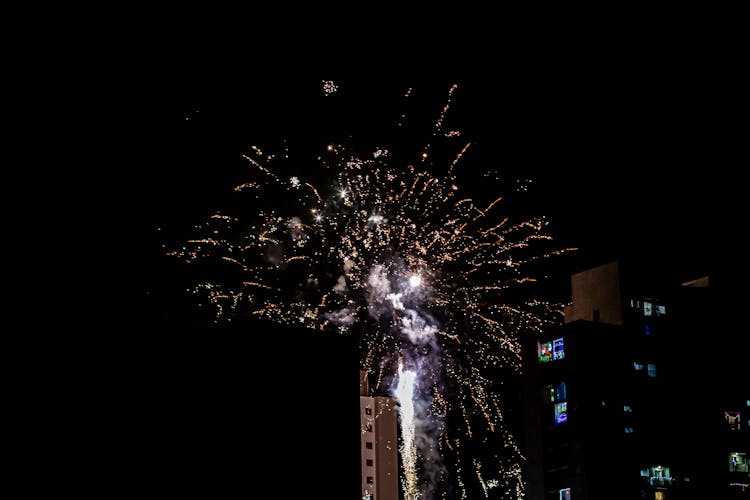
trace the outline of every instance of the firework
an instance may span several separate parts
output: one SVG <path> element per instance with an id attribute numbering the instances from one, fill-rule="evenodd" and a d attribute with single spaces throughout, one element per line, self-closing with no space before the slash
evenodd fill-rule
<path id="1" fill-rule="evenodd" d="M 417 482 L 415 430 L 414 391 L 414 387 L 416 380 L 416 373 L 412 371 L 403 371 L 403 367 L 399 364 L 398 375 L 398 385 L 394 393 L 399 403 L 399 412 L 401 423 L 401 433 L 402 437 L 401 452 L 404 471 L 404 479 L 403 484 L 405 500 L 414 500 L 418 498 Z"/>
<path id="2" fill-rule="evenodd" d="M 258 146 L 243 156 L 252 171 L 251 179 L 236 188 L 237 196 L 249 194 L 259 214 L 253 222 L 217 213 L 199 228 L 206 233 L 194 237 L 173 253 L 190 263 L 214 263 L 217 278 L 202 281 L 193 289 L 215 305 L 218 318 L 242 315 L 359 335 L 362 368 L 371 374 L 380 393 L 390 393 L 398 376 L 396 393 L 401 409 L 406 498 L 418 498 L 416 459 L 422 459 L 421 476 L 426 483 L 440 481 L 441 455 L 449 452 L 456 456 L 457 485 L 477 477 L 485 491 L 520 487 L 520 453 L 503 422 L 501 399 L 491 375 L 496 367 L 520 368 L 520 340 L 524 334 L 538 332 L 559 311 L 555 304 L 520 297 L 516 292 L 535 280 L 524 272 L 531 263 L 567 250 L 547 250 L 544 218 L 516 221 L 499 215 L 500 196 L 481 203 L 463 193 L 457 172 L 470 145 L 457 130 L 442 131 L 456 86 L 434 124 L 431 140 L 408 160 L 395 156 L 393 148 L 374 147 L 363 155 L 340 143 L 321 146 L 321 171 L 334 173 L 327 183 L 318 183 L 296 176 L 286 177 Z M 473 466 L 475 473 L 461 469 L 463 444 L 488 433 L 495 435 L 510 454 L 489 467 Z M 332 82 L 323 82 L 327 93 L 337 90 Z M 438 151 L 453 151 L 442 159 Z M 435 141 L 448 143 L 440 150 Z"/>

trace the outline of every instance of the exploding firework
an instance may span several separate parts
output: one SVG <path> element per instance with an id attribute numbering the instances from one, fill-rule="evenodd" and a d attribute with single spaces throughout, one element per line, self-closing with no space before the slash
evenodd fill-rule
<path id="1" fill-rule="evenodd" d="M 409 158 L 379 146 L 362 155 L 344 144 L 323 145 L 318 160 L 330 179 L 322 184 L 298 176 L 286 177 L 273 156 L 254 146 L 244 157 L 253 171 L 252 178 L 235 188 L 239 195 L 250 194 L 250 206 L 258 215 L 250 222 L 236 215 L 215 214 L 198 227 L 203 232 L 172 253 L 191 263 L 213 263 L 212 272 L 193 289 L 215 306 L 218 319 L 241 315 L 359 335 L 362 368 L 372 375 L 377 391 L 396 394 L 401 406 L 405 496 L 413 499 L 438 490 L 435 484 L 445 480 L 443 455 L 454 457 L 453 481 L 466 497 L 465 481 L 478 479 L 484 491 L 519 491 L 521 455 L 503 421 L 502 402 L 495 376 L 497 369 L 519 369 L 521 336 L 538 331 L 559 312 L 556 306 L 518 292 L 535 280 L 526 273 L 531 263 L 565 251 L 548 249 L 544 218 L 517 221 L 499 215 L 500 196 L 481 203 L 462 191 L 457 171 L 472 143 L 461 141 L 462 133 L 444 128 L 455 86 L 432 128 L 431 139 Z M 502 450 L 487 467 L 463 455 L 469 441 L 486 448 L 492 434 Z M 447 144 L 437 149 L 438 140 Z"/>

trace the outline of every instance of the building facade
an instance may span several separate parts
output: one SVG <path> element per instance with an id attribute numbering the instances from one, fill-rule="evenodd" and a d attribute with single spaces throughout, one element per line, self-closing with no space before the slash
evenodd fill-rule
<path id="1" fill-rule="evenodd" d="M 565 310 L 565 324 L 524 345 L 527 472 L 529 498 L 549 500 L 747 498 L 750 494 L 748 470 L 748 399 L 747 368 L 741 354 L 748 355 L 733 339 L 741 338 L 718 313 L 721 308 L 706 278 L 672 287 L 634 277 L 615 262 L 571 276 L 572 302 Z"/>
<path id="2" fill-rule="evenodd" d="M 380 396 L 370 396 L 369 385 L 366 372 L 360 371 L 361 456 L 362 498 L 368 500 L 399 500 L 398 459 L 398 438 L 396 401 L 392 398 Z"/>

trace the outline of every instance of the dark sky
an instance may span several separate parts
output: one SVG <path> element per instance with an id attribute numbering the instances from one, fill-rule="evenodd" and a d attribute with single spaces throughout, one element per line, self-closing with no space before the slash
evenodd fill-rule
<path id="1" fill-rule="evenodd" d="M 338 92 L 326 98 L 318 78 L 243 78 L 197 85 L 188 79 L 153 86 L 148 93 L 148 104 L 128 112 L 141 114 L 131 144 L 132 165 L 127 204 L 118 208 L 135 228 L 136 260 L 146 288 L 159 272 L 159 243 L 210 212 L 221 209 L 232 186 L 246 179 L 247 166 L 239 157 L 255 144 L 271 151 L 285 144 L 303 161 L 297 174 L 316 176 L 312 159 L 327 143 L 351 141 L 361 146 L 384 145 L 393 137 L 391 123 L 405 108 L 402 93 L 413 87 L 413 103 L 407 108 L 416 131 L 422 119 L 425 131 L 440 111 L 452 82 L 459 84 L 447 127 L 461 129 L 466 140 L 474 142 L 462 174 L 478 198 L 496 194 L 475 174 L 480 168 L 496 170 L 507 187 L 520 179 L 533 179 L 523 203 L 511 209 L 547 217 L 560 245 L 580 247 L 578 254 L 561 262 L 562 276 L 619 256 L 656 264 L 664 273 L 679 279 L 712 272 L 727 264 L 738 207 L 741 138 L 738 83 L 729 71 L 685 64 L 677 68 L 652 64 L 645 66 L 570 67 L 563 70 L 478 78 L 398 79 L 340 78 Z"/>

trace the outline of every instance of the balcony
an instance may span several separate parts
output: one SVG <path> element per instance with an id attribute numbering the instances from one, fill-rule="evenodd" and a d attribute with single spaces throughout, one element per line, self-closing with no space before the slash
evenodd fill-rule
<path id="1" fill-rule="evenodd" d="M 650 486 L 655 487 L 670 487 L 673 483 L 673 477 L 650 477 L 648 480 Z"/>

